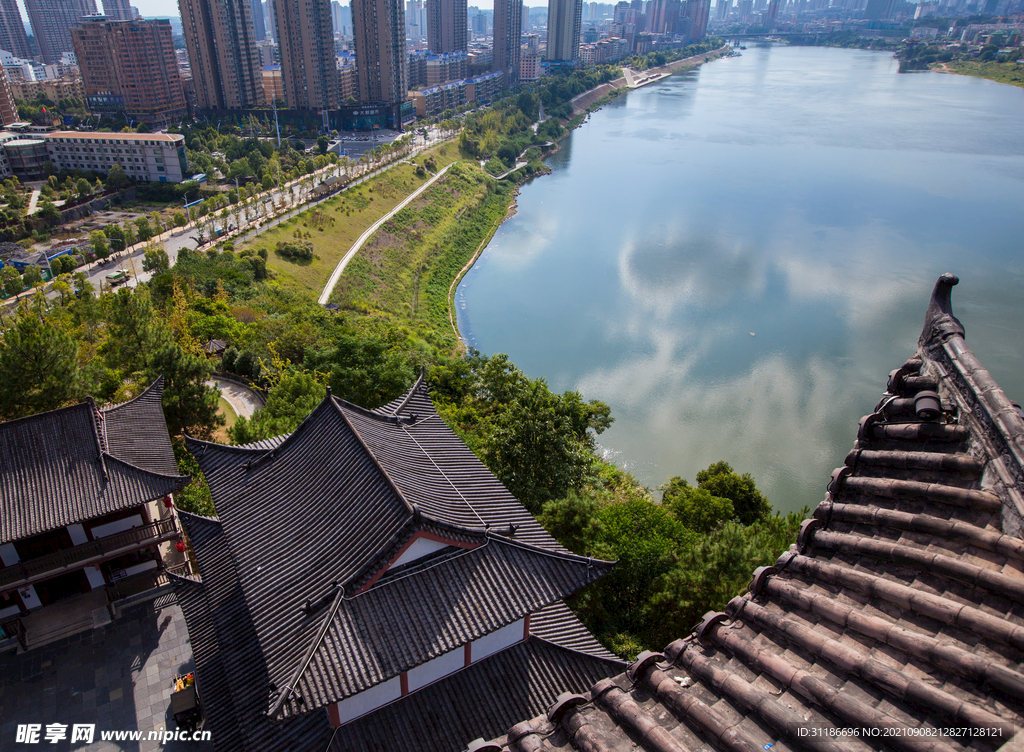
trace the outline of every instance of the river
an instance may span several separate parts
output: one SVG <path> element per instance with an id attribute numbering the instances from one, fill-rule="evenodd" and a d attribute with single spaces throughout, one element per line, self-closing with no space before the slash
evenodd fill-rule
<path id="1" fill-rule="evenodd" d="M 974 351 L 1013 400 L 1024 397 L 1024 90 L 978 79 L 928 72 L 900 75 L 890 53 L 765 45 L 676 75 L 616 99 L 571 134 L 549 162 L 554 172 L 523 186 L 516 215 L 502 226 L 456 292 L 460 329 L 469 344 L 486 353 L 506 352 L 529 376 L 544 376 L 555 391 L 574 389 L 610 404 L 616 423 L 598 439 L 607 456 L 653 489 L 674 474 L 694 481 L 696 471 L 721 458 L 754 477 L 779 511 L 817 505 L 829 476 L 854 443 L 857 420 L 871 411 L 884 390 L 886 375 L 914 353 L 932 284 L 946 270 L 961 276 L 952 301 Z"/>

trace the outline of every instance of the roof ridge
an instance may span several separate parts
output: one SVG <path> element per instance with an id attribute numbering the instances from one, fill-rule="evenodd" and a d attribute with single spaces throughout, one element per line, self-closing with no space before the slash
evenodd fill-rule
<path id="1" fill-rule="evenodd" d="M 180 475 L 172 476 L 159 473 L 138 466 L 116 457 L 108 452 L 102 452 L 106 462 L 112 462 L 116 465 L 123 465 L 123 466 L 152 477 L 163 479 L 191 481 L 191 476 L 185 475 Z"/>
<path id="2" fill-rule="evenodd" d="M 377 468 L 399 500 L 406 506 L 412 516 L 413 521 L 417 519 L 421 514 L 420 510 L 406 498 L 385 468 L 373 452 L 345 413 L 340 404 L 332 396 L 329 388 L 324 401 L 329 401 L 346 426 L 350 429 L 361 447 Z"/>
<path id="3" fill-rule="evenodd" d="M 152 391 L 156 390 L 160 392 L 162 398 L 162 393 L 164 381 L 164 376 L 161 374 L 141 392 L 136 396 L 130 399 L 117 403 L 115 403 L 98 408 L 100 412 L 105 413 L 117 410 L 142 400 L 145 397 L 149 396 Z"/>
<path id="4" fill-rule="evenodd" d="M 564 651 L 592 659 L 611 663 L 615 663 L 624 667 L 628 665 L 628 661 L 617 657 L 613 659 L 608 658 L 567 646 L 550 639 L 535 634 L 531 632 L 525 640 L 521 641 L 502 649 L 499 653 L 506 649 L 530 640 L 536 640 L 547 644 Z"/>
<path id="5" fill-rule="evenodd" d="M 62 412 L 70 412 L 88 405 L 92 397 L 88 397 L 84 400 L 77 403 L 56 408 L 46 411 L 11 419 L 0 423 L 0 426 L 7 427 L 16 424 L 25 424 L 43 419 L 50 419 L 54 414 Z"/>
<path id="6" fill-rule="evenodd" d="M 405 408 L 419 387 L 425 385 L 424 371 L 423 373 L 422 369 L 420 374 L 412 386 L 407 392 L 400 402 L 392 411 L 392 415 L 398 416 L 396 415 Z M 429 390 L 427 395 L 429 399 Z"/>
<path id="7" fill-rule="evenodd" d="M 294 686 L 305 672 L 323 641 L 341 605 L 345 599 L 344 587 L 340 584 L 335 586 L 337 590 L 330 608 L 323 616 L 321 624 L 314 638 L 299 662 L 297 670 L 293 672 L 289 682 L 269 709 L 267 714 L 272 718 L 277 716 L 287 700 L 295 691 Z"/>

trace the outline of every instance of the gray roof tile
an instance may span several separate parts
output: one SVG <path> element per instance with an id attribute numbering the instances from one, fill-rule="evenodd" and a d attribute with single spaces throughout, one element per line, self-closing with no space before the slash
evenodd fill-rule
<path id="1" fill-rule="evenodd" d="M 188 482 L 188 478 L 179 476 L 174 465 L 166 474 L 163 461 L 150 462 L 138 452 L 128 451 L 129 442 L 123 439 L 123 433 L 137 430 L 127 417 L 134 412 L 138 421 L 153 421 L 151 404 L 145 400 L 121 411 L 115 410 L 116 418 L 106 428 L 105 437 L 98 427 L 104 423 L 91 400 L 80 404 L 0 424 L 0 543 L 16 540 L 134 506 L 176 492 Z M 162 430 L 165 441 L 169 442 L 161 412 L 158 426 L 151 424 L 144 432 L 155 436 Z M 159 390 L 158 386 L 155 392 L 159 411 Z M 132 459 L 144 464 L 133 464 Z"/>

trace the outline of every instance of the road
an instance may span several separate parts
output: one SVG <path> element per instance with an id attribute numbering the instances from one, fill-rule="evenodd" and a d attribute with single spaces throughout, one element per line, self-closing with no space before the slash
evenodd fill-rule
<path id="1" fill-rule="evenodd" d="M 135 287 L 150 280 L 154 274 L 142 270 L 142 263 L 146 244 L 138 243 L 127 251 L 112 254 L 108 259 L 91 263 L 76 269 L 86 273 L 88 280 L 97 291 L 107 288 L 106 275 L 121 270 L 129 274 L 129 281 L 124 284 L 128 287 Z M 435 127 L 429 130 L 425 139 L 418 129 L 412 132 L 412 149 L 408 156 L 381 166 L 351 181 L 341 191 L 348 190 L 415 156 L 424 150 L 451 137 L 442 137 L 440 130 Z M 197 249 L 196 226 L 190 225 L 185 228 L 170 230 L 150 240 L 162 244 L 168 255 L 170 265 L 174 266 L 181 248 Z M 231 240 L 236 243 L 245 242 L 254 238 L 262 231 L 269 229 L 327 200 L 337 193 L 298 204 L 266 225 L 259 226 L 229 238 L 222 236 L 219 240 Z M 276 189 L 263 196 L 264 204 L 272 201 L 276 204 L 292 184 L 286 184 L 283 189 Z M 265 215 L 254 222 L 242 221 L 243 226 L 265 221 Z M 333 167 L 326 167 L 320 175 L 328 175 Z M 372 141 L 367 143 L 370 148 L 381 143 Z M 16 304 L 16 299 L 7 300 L 7 305 Z M 32 292 L 26 291 L 18 297 L 29 296 Z M 49 291 L 47 297 L 55 297 L 56 293 Z"/>

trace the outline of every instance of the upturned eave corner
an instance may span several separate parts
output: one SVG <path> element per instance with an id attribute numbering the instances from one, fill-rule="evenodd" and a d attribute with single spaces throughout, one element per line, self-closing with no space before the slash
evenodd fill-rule
<path id="1" fill-rule="evenodd" d="M 953 336 L 965 337 L 965 331 L 961 322 L 953 315 L 951 301 L 951 288 L 959 283 L 959 277 L 948 272 L 941 275 L 935 283 L 925 318 L 923 329 L 919 339 L 919 347 L 923 354 L 932 354 Z"/>

